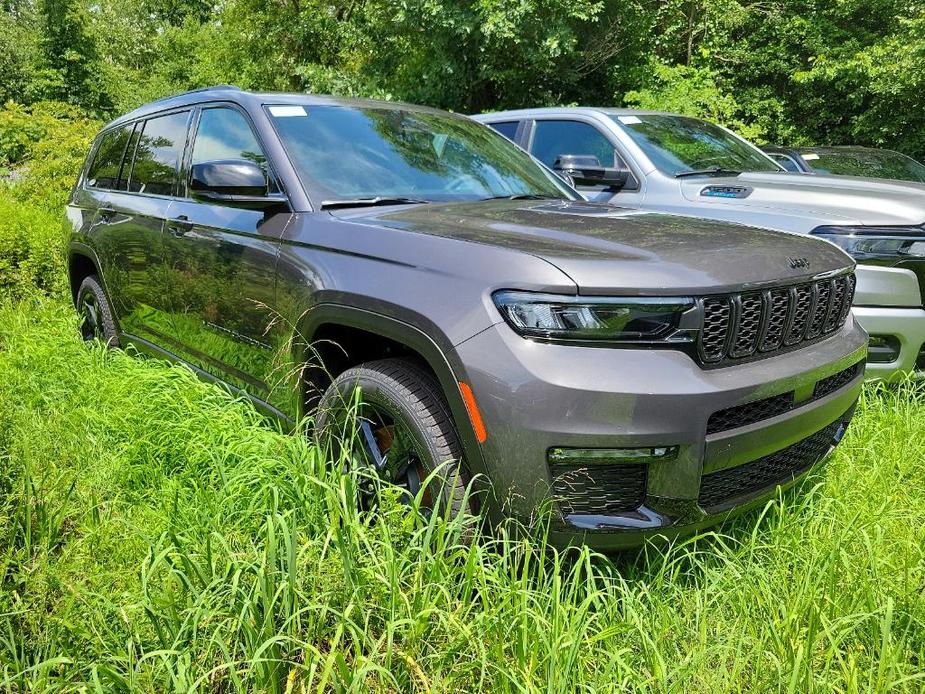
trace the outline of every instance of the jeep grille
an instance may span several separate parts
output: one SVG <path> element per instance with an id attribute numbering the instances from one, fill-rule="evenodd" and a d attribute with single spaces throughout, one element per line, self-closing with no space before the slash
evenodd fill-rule
<path id="1" fill-rule="evenodd" d="M 698 340 L 698 355 L 704 363 L 713 364 L 759 356 L 769 356 L 775 352 L 797 346 L 835 332 L 844 324 L 851 306 L 856 280 L 852 273 L 840 277 L 789 287 L 722 296 L 712 296 L 700 300 L 703 321 Z"/>

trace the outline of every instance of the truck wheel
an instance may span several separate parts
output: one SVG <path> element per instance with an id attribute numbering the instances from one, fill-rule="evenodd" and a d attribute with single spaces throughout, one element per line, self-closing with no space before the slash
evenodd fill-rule
<path id="1" fill-rule="evenodd" d="M 90 275 L 83 280 L 78 290 L 76 303 L 78 312 L 81 318 L 80 329 L 81 335 L 84 341 L 100 340 L 110 347 L 119 347 L 119 341 L 111 309 L 98 277 Z"/>
<path id="2" fill-rule="evenodd" d="M 367 466 L 382 479 L 407 490 L 409 500 L 418 493 L 424 480 L 437 469 L 439 474 L 428 485 L 422 497 L 422 507 L 431 511 L 450 509 L 450 517 L 473 512 L 464 495 L 469 478 L 463 462 L 460 443 L 439 384 L 429 373 L 409 360 L 392 358 L 366 363 L 348 370 L 336 377 L 320 400 L 315 430 L 321 441 L 334 455 L 347 459 L 345 466 Z M 361 485 L 361 504 L 368 505 L 374 484 Z"/>

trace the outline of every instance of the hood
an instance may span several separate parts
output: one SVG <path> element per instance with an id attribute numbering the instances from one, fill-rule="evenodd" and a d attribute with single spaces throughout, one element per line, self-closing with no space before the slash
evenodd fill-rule
<path id="1" fill-rule="evenodd" d="M 859 225 L 920 225 L 925 223 L 925 184 L 848 176 L 810 175 L 780 172 L 752 172 L 733 177 L 699 177 L 679 179 L 683 197 L 693 203 L 725 207 L 748 208 L 755 211 L 777 211 L 789 217 L 813 220 L 811 228 L 793 230 L 805 231 L 822 224 Z M 701 191 L 712 186 L 744 187 L 750 189 L 746 197 L 727 198 L 704 196 Z"/>
<path id="2" fill-rule="evenodd" d="M 836 246 L 817 239 L 702 219 L 633 210 L 603 204 L 562 201 L 510 201 L 504 200 L 351 210 L 334 213 L 341 219 L 404 231 L 493 246 L 530 254 L 553 264 L 572 279 L 583 294 L 659 295 L 724 293 L 754 287 L 793 282 L 853 266 L 853 261 Z M 453 251 L 453 263 L 466 263 L 464 251 Z"/>

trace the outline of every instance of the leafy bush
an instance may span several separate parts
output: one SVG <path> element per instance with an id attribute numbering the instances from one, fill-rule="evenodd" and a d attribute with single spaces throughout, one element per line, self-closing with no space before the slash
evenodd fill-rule
<path id="1" fill-rule="evenodd" d="M 62 215 L 36 208 L 0 194 L 0 277 L 0 297 L 21 298 L 37 290 L 46 293 L 59 293 L 65 288 L 64 255 L 65 225 Z"/>
<path id="2" fill-rule="evenodd" d="M 40 102 L 26 107 L 9 101 L 0 111 L 0 173 L 5 172 L 8 186 L 17 198 L 44 208 L 57 210 L 63 207 L 83 162 L 93 138 L 101 124 L 77 108 L 60 102 Z"/>
<path id="3" fill-rule="evenodd" d="M 670 66 L 654 61 L 650 64 L 651 75 L 645 88 L 628 92 L 623 97 L 624 103 L 631 107 L 672 112 L 704 118 L 732 127 L 741 135 L 749 139 L 761 139 L 762 133 L 760 127 L 747 124 L 740 119 L 743 110 L 733 95 L 720 86 L 717 73 L 709 69 L 682 65 Z"/>

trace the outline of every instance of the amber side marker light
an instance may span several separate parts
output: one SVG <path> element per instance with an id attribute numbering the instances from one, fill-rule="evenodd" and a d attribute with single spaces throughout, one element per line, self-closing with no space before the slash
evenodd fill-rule
<path id="1" fill-rule="evenodd" d="M 474 432 L 479 443 L 484 443 L 487 438 L 487 432 L 470 386 L 463 382 L 459 382 L 460 389 Z"/>

